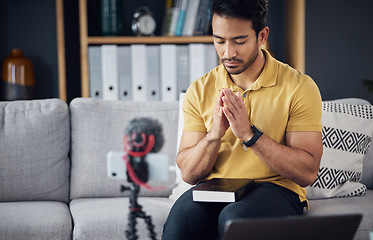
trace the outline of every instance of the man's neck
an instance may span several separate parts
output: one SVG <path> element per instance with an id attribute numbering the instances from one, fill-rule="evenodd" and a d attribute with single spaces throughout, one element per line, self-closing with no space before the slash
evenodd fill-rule
<path id="1" fill-rule="evenodd" d="M 262 50 L 260 49 L 259 48 L 258 56 L 251 66 L 248 67 L 243 73 L 236 75 L 234 75 L 230 74 L 230 77 L 233 82 L 238 86 L 244 90 L 248 89 L 257 79 L 260 75 L 264 67 L 266 59 L 264 54 Z"/>

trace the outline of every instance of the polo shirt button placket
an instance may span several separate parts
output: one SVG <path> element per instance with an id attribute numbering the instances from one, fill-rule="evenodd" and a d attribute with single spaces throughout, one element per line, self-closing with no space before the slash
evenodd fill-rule
<path id="1" fill-rule="evenodd" d="M 245 91 L 242 95 L 242 97 L 244 101 L 246 107 L 248 107 L 249 101 L 248 102 L 249 98 L 248 100 L 249 92 L 248 90 L 246 93 Z"/>

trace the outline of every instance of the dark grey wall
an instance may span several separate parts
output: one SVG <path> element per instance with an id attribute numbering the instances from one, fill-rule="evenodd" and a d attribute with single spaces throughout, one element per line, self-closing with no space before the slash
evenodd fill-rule
<path id="1" fill-rule="evenodd" d="M 73 99 L 81 96 L 81 87 L 80 50 L 79 17 L 79 9 L 78 0 L 64 0 L 64 16 L 65 34 L 66 74 L 67 98 L 68 103 Z M 86 1 L 92 1 L 88 0 Z"/>
<path id="2" fill-rule="evenodd" d="M 26 56 L 33 62 L 35 81 L 36 94 L 37 98 L 43 98 L 58 97 L 57 49 L 56 36 L 56 18 L 55 1 L 49 0 L 40 0 L 36 1 L 22 0 L 0 0 L 0 30 L 1 34 L 0 47 L 0 59 L 1 63 L 9 54 L 12 48 L 22 48 Z"/>
<path id="3" fill-rule="evenodd" d="M 373 32 L 372 28 L 373 20 L 373 1 L 369 0 L 358 0 L 354 1 L 346 0 L 308 0 L 306 3 L 306 70 L 307 74 L 311 75 L 319 87 L 324 100 L 353 97 L 366 99 L 373 103 L 373 95 L 367 93 L 366 89 L 361 83 L 361 79 L 369 79 L 373 80 Z"/>
<path id="4" fill-rule="evenodd" d="M 268 40 L 270 49 L 275 58 L 279 60 L 284 62 L 286 61 L 285 41 L 285 30 L 286 32 L 285 23 L 285 0 L 269 0 L 269 9 L 267 22 L 269 29 L 270 27 L 270 32 Z"/>

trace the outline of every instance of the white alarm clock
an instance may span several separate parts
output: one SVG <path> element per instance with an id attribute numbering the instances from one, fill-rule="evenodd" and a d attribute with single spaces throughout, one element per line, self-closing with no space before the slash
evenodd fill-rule
<path id="1" fill-rule="evenodd" d="M 141 6 L 135 10 L 133 17 L 132 26 L 132 31 L 138 36 L 149 36 L 154 35 L 154 32 L 156 28 L 156 22 L 151 12 L 148 7 L 144 6 Z"/>

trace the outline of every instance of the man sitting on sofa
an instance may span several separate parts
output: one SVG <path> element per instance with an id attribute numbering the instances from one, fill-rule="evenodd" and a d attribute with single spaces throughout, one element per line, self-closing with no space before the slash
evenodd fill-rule
<path id="1" fill-rule="evenodd" d="M 321 98 L 318 88 L 311 78 L 274 59 L 267 51 L 260 49 L 269 36 L 269 28 L 265 26 L 268 6 L 267 0 L 214 0 L 212 8 L 213 15 L 212 24 L 214 44 L 222 64 L 191 84 L 186 94 L 183 106 L 185 124 L 177 158 L 177 163 L 182 173 L 183 181 L 194 184 L 213 178 L 251 178 L 257 181 L 259 185 L 237 202 L 228 204 L 222 203 L 203 203 L 193 202 L 192 190 L 187 191 L 174 203 L 164 227 L 163 239 L 212 239 L 223 234 L 225 224 L 229 219 L 300 215 L 307 204 L 305 187 L 313 182 L 317 175 L 322 154 L 321 121 Z"/>

